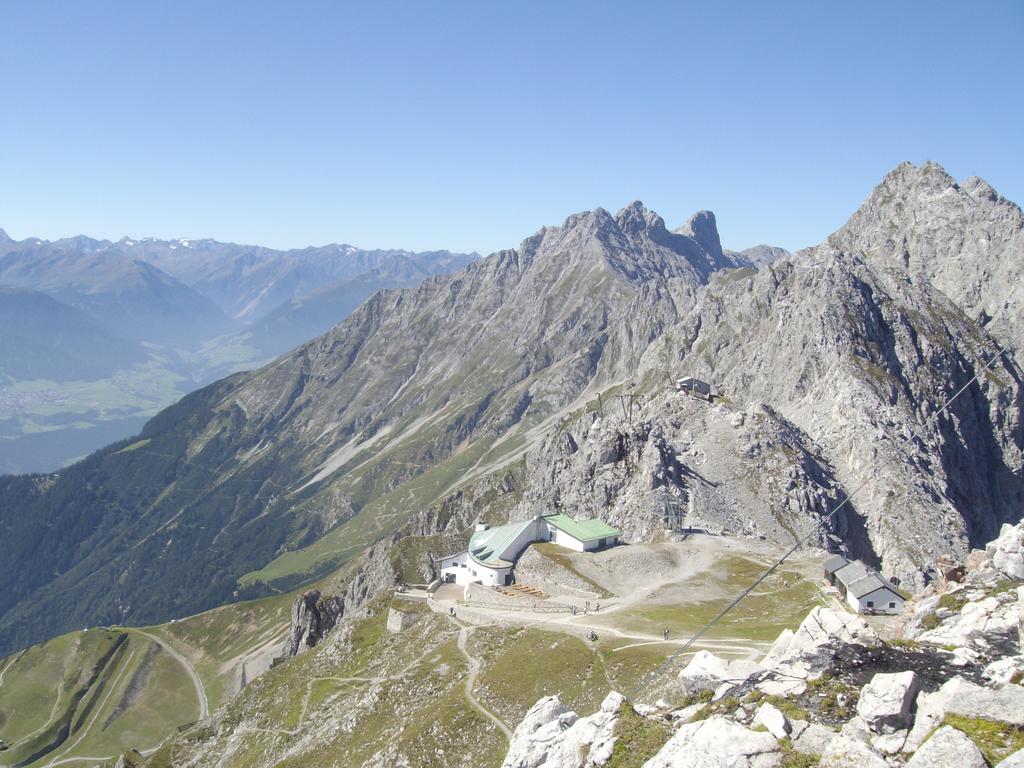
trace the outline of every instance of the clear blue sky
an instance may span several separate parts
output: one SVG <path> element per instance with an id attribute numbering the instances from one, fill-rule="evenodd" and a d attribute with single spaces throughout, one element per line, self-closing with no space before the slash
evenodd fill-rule
<path id="1" fill-rule="evenodd" d="M 0 5 L 0 224 L 14 236 L 205 236 L 284 247 L 343 241 L 366 247 L 444 248 L 487 252 L 513 246 L 544 224 L 558 224 L 571 212 L 601 206 L 613 210 L 640 198 L 675 227 L 697 208 L 715 210 L 725 245 L 739 248 L 764 242 L 795 248 L 815 243 L 841 224 L 887 170 L 903 160 L 935 159 L 956 176 L 982 175 L 1009 198 L 1024 202 L 1024 2 L 597 2 L 218 2 L 61 2 L 9 0 Z"/>

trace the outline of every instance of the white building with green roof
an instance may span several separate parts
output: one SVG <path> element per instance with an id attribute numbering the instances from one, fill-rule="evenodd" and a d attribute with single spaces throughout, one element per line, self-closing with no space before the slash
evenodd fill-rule
<path id="1" fill-rule="evenodd" d="M 479 522 L 471 537 L 466 551 L 441 558 L 439 562 L 442 581 L 462 584 L 477 582 L 491 586 L 512 584 L 514 565 L 526 547 L 535 542 L 552 542 L 579 552 L 590 551 L 618 544 L 621 534 L 619 530 L 598 519 L 576 520 L 564 514 L 553 514 L 493 527 Z"/>

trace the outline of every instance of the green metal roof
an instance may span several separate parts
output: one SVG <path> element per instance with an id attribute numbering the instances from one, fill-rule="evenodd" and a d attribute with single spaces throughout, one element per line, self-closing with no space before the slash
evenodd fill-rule
<path id="1" fill-rule="evenodd" d="M 590 541 L 604 538 L 617 537 L 621 535 L 621 531 L 596 518 L 581 520 L 576 520 L 564 514 L 554 514 L 543 517 L 547 522 L 580 541 Z"/>
<path id="2" fill-rule="evenodd" d="M 534 519 L 488 528 L 483 531 L 478 531 L 473 534 L 468 545 L 468 550 L 472 559 L 478 563 L 490 567 L 509 567 L 514 563 L 500 558 L 505 551 L 526 528 L 534 525 Z"/>

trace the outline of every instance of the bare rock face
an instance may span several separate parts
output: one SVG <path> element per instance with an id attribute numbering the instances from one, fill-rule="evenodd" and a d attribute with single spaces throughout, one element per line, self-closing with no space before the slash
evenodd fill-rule
<path id="1" fill-rule="evenodd" d="M 343 603 L 340 597 L 335 596 L 324 598 L 318 590 L 309 590 L 294 600 L 291 613 L 291 632 L 285 648 L 286 655 L 295 656 L 317 645 L 328 632 L 333 628 L 343 612 Z"/>
<path id="2" fill-rule="evenodd" d="M 956 302 L 966 314 L 991 327 L 995 337 L 1005 342 L 1024 317 L 1024 300 L 1014 289 L 1024 277 L 1024 216 L 1017 205 L 1003 197 L 978 176 L 958 182 L 936 163 L 928 161 L 919 167 L 906 162 L 891 170 L 844 227 L 829 237 L 828 243 L 845 251 L 863 253 L 875 263 L 904 270 L 916 279 L 928 281 Z"/>
<path id="3" fill-rule="evenodd" d="M 770 407 L 759 402 L 748 406 L 712 404 L 669 390 L 636 397 L 631 406 L 616 402 L 590 403 L 591 412 L 553 432 L 528 456 L 523 500 L 512 516 L 523 518 L 561 508 L 574 515 L 599 517 L 621 529 L 628 541 L 650 541 L 685 528 L 769 539 L 788 544 L 799 534 L 824 547 L 846 538 L 846 516 L 841 514 L 822 525 L 823 519 L 838 503 L 840 492 L 829 462 L 812 439 Z"/>

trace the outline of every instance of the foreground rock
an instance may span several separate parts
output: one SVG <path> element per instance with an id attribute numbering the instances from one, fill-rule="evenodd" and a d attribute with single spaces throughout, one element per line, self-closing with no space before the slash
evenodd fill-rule
<path id="1" fill-rule="evenodd" d="M 770 703 L 765 703 L 756 711 L 752 724 L 755 726 L 762 726 L 777 739 L 785 738 L 791 734 L 792 726 L 786 717 L 777 707 Z"/>
<path id="2" fill-rule="evenodd" d="M 919 687 L 917 676 L 911 671 L 891 674 L 877 674 L 861 692 L 856 711 L 864 720 L 869 729 L 876 733 L 889 733 L 909 727 L 912 721 L 911 709 Z"/>
<path id="3" fill-rule="evenodd" d="M 561 703 L 557 696 L 544 697 L 532 707 L 514 732 L 507 755 L 501 768 L 592 768 L 603 765 L 611 755 L 614 742 L 613 732 L 619 719 L 620 708 L 624 700 L 620 694 L 613 692 L 607 696 L 598 712 L 588 717 L 580 718 Z"/>
<path id="4" fill-rule="evenodd" d="M 964 733 L 949 726 L 944 726 L 935 732 L 931 737 L 913 756 L 907 764 L 907 768 L 945 768 L 954 766 L 958 768 L 987 768 L 987 764 L 980 750 Z"/>
<path id="5" fill-rule="evenodd" d="M 663 700 L 657 707 L 636 703 L 633 711 L 675 731 L 663 746 L 651 745 L 644 768 L 756 768 L 789 765 L 795 760 L 825 768 L 987 768 L 981 746 L 1003 759 L 998 768 L 1024 768 L 1024 752 L 1005 756 L 1024 725 L 1024 688 L 1020 684 L 1024 667 L 1019 630 L 1024 589 L 1011 576 L 1020 526 L 1004 526 L 999 539 L 984 552 L 978 551 L 963 564 L 945 565 L 959 580 L 945 579 L 923 593 L 884 629 L 885 637 L 902 631 L 911 636 L 885 640 L 861 616 L 825 607 L 815 607 L 794 631 L 783 631 L 760 663 L 727 661 L 706 651 L 697 652 L 672 683 L 674 695 L 689 705 L 674 710 Z M 598 768 L 614 749 L 616 714 L 608 709 L 579 721 L 553 699 L 540 701 L 517 731 L 505 768 Z M 1003 735 L 1003 747 L 973 742 L 972 737 L 985 731 Z M 956 717 L 978 723 L 958 731 Z M 938 638 L 958 641 L 958 645 L 937 642 Z"/>
<path id="6" fill-rule="evenodd" d="M 820 763 L 820 768 L 889 768 L 888 764 L 884 758 L 863 741 L 847 735 L 839 734 L 831 741 L 822 755 Z"/>
<path id="7" fill-rule="evenodd" d="M 997 539 L 986 546 L 986 553 L 992 558 L 993 566 L 1006 576 L 1019 580 L 1024 580 L 1024 521 L 1014 526 L 1004 524 Z"/>
<path id="8" fill-rule="evenodd" d="M 765 694 L 782 696 L 800 694 L 806 689 L 806 683 L 819 678 L 829 667 L 838 647 L 843 645 L 876 646 L 880 641 L 877 635 L 860 616 L 823 607 L 817 607 L 810 612 L 795 632 L 787 630 L 780 634 L 760 665 L 768 673 L 758 686 Z"/>
<path id="9" fill-rule="evenodd" d="M 718 690 L 723 683 L 739 684 L 763 668 L 759 664 L 743 660 L 726 661 L 707 651 L 698 651 L 689 663 L 680 673 L 678 677 L 679 686 L 686 696 L 709 690 Z"/>
<path id="10" fill-rule="evenodd" d="M 644 764 L 644 768 L 776 768 L 782 761 L 781 749 L 775 737 L 769 733 L 752 731 L 724 717 L 715 716 L 702 721 L 682 725 L 672 738 L 655 756 Z"/>

